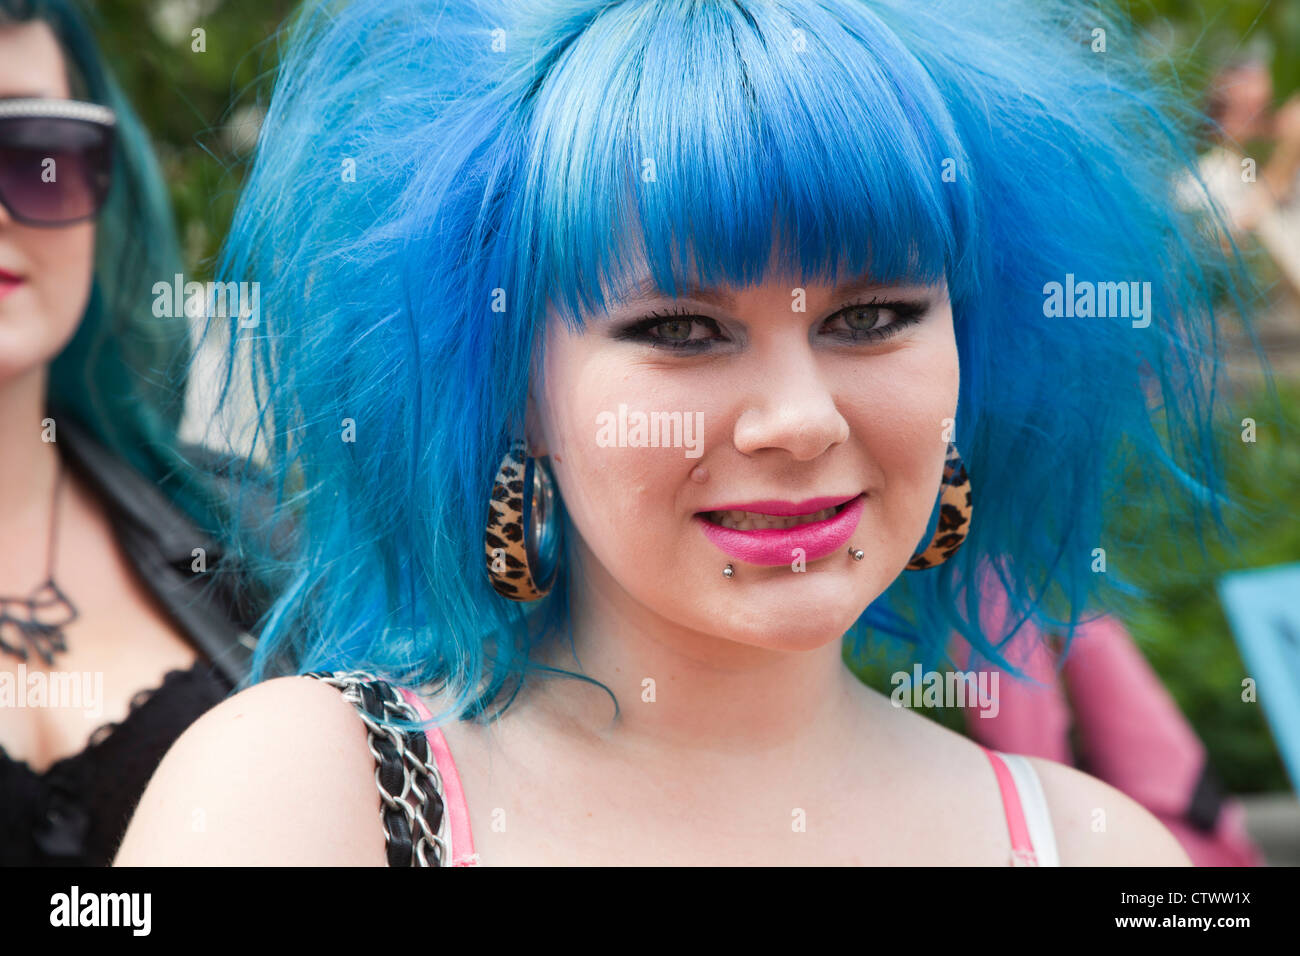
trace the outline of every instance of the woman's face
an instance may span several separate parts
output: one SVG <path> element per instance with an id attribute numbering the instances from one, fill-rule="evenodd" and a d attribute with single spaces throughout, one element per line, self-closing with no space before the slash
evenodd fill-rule
<path id="1" fill-rule="evenodd" d="M 1224 103 L 1220 120 L 1225 135 L 1231 140 L 1243 144 L 1250 140 L 1267 134 L 1273 95 L 1273 85 L 1271 72 L 1265 65 L 1252 63 L 1224 73 L 1218 80 L 1223 89 Z"/>
<path id="2" fill-rule="evenodd" d="M 21 225 L 0 204 L 0 387 L 47 365 L 63 349 L 77 329 L 89 297 L 93 272 L 95 228 L 93 221 L 55 228 L 44 228 Z M 46 24 L 37 22 L 0 26 L 0 98 L 70 98 L 62 54 L 54 34 Z"/>
<path id="3" fill-rule="evenodd" d="M 960 375 L 950 303 L 943 284 L 845 287 L 770 279 L 758 287 L 718 288 L 676 299 L 629 292 L 576 336 L 554 315 L 548 325 L 543 390 L 530 401 L 529 450 L 548 455 L 567 510 L 576 529 L 586 585 L 614 602 L 633 602 L 681 627 L 750 644 L 790 650 L 814 648 L 840 636 L 903 569 L 919 542 L 936 502 Z M 804 514 L 805 529 L 764 527 L 792 520 L 704 514 L 742 505 L 759 514 Z M 820 509 L 848 501 L 835 518 Z M 865 552 L 860 562 L 849 555 L 850 547 Z"/>

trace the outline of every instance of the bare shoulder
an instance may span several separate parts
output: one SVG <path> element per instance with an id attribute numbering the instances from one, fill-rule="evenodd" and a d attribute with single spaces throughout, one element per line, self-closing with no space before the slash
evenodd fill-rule
<path id="1" fill-rule="evenodd" d="M 307 677 L 284 677 L 258 684 L 227 699 L 191 725 L 170 749 L 147 786 L 113 865 L 385 865 L 373 763 L 361 718 L 336 688 Z"/>
<path id="2" fill-rule="evenodd" d="M 1191 866 L 1190 859 L 1171 832 L 1152 814 L 1133 799 L 1109 784 L 1069 766 L 1040 757 L 1026 757 L 1037 771 L 1049 809 L 1061 864 L 1065 866 Z"/>

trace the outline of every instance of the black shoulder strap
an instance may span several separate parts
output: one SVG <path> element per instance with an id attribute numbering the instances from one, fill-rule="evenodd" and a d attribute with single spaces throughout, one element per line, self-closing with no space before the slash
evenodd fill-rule
<path id="1" fill-rule="evenodd" d="M 441 777 L 430 754 L 426 735 L 418 730 L 401 731 L 385 723 L 393 719 L 418 722 L 419 714 L 391 684 L 364 671 L 338 672 L 317 671 L 304 674 L 337 688 L 356 709 L 367 729 L 368 745 L 376 761 L 375 781 L 380 797 L 380 815 L 386 843 L 386 853 L 389 867 L 442 866 L 451 858 L 447 841 L 445 806 Z"/>

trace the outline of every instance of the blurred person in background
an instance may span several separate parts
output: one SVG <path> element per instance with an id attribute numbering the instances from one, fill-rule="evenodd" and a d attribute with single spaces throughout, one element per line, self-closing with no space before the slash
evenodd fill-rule
<path id="1" fill-rule="evenodd" d="M 1198 160 L 1204 189 L 1188 180 L 1180 188 L 1188 205 L 1214 201 L 1222 210 L 1236 240 L 1253 236 L 1274 262 L 1294 295 L 1300 298 L 1300 93 L 1273 111 L 1274 87 L 1268 64 L 1256 56 L 1238 58 L 1217 72 L 1208 89 L 1205 112 L 1212 125 L 1213 144 Z M 1249 145 L 1272 141 L 1273 147 L 1265 164 L 1245 152 Z"/>
<path id="2" fill-rule="evenodd" d="M 252 603 L 204 527 L 215 527 L 220 476 L 202 473 L 202 454 L 175 441 L 183 394 L 167 381 L 182 380 L 189 346 L 185 316 L 155 316 L 153 286 L 182 271 L 165 187 L 142 128 L 99 55 L 85 20 L 71 0 L 0 0 L 0 865 L 105 865 L 115 852 L 130 814 L 163 753 L 192 721 L 231 692 L 246 671 Z"/>

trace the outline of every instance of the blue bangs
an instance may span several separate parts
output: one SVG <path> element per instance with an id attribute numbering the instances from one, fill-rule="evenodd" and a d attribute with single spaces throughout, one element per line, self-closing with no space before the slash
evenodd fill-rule
<path id="1" fill-rule="evenodd" d="M 959 296 L 972 284 L 959 252 L 971 241 L 972 187 L 951 118 L 932 79 L 889 30 L 863 6 L 845 3 L 836 13 L 817 5 L 683 3 L 611 5 L 559 55 L 531 101 L 526 153 L 527 178 L 520 193 L 521 269 L 535 269 L 552 280 L 544 292 L 571 320 L 606 309 L 606 295 L 645 263 L 659 288 L 669 293 L 695 285 L 760 283 L 774 262 L 790 277 L 827 281 L 867 274 L 880 281 L 949 279 Z"/>

